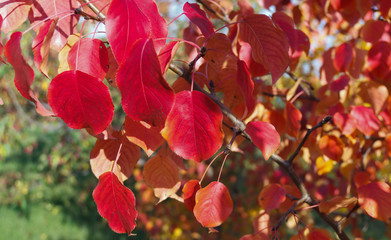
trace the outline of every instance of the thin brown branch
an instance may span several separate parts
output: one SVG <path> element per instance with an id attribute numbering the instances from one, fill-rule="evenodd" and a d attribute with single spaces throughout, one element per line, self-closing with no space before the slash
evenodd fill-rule
<path id="1" fill-rule="evenodd" d="M 92 19 L 97 21 L 104 22 L 106 17 L 105 16 L 101 11 L 100 9 L 99 9 L 92 3 L 88 0 L 78 0 L 85 4 L 97 15 L 96 17 L 86 13 L 79 8 L 77 8 L 78 10 L 75 9 L 75 13 L 80 15 L 87 19 Z"/>
<path id="2" fill-rule="evenodd" d="M 357 202 L 355 206 L 349 211 L 347 215 L 342 218 L 337 222 L 340 230 L 341 228 L 342 230 L 342 227 L 351 215 L 355 212 L 360 208 L 360 204 Z"/>
<path id="3" fill-rule="evenodd" d="M 221 20 L 228 24 L 229 22 L 230 24 L 230 20 L 227 14 L 225 12 L 224 15 L 222 15 L 211 8 L 202 0 L 197 0 L 198 4 L 199 3 L 206 9 L 210 12 L 214 14 L 216 16 Z"/>
<path id="4" fill-rule="evenodd" d="M 307 96 L 307 95 L 301 95 L 297 98 L 299 99 L 312 101 L 319 102 L 320 100 L 312 95 Z M 286 95 L 284 94 L 275 94 L 267 92 L 262 92 L 263 95 L 270 97 L 279 97 L 286 98 Z"/>
<path id="5" fill-rule="evenodd" d="M 327 123 L 332 119 L 332 116 L 328 116 L 326 117 L 320 121 L 320 122 L 310 129 L 307 129 L 307 131 L 304 137 L 297 148 L 296 149 L 294 153 L 290 156 L 288 160 L 289 164 L 292 164 L 295 158 L 298 154 L 305 143 L 307 139 L 312 132 L 318 128 L 320 128 Z"/>

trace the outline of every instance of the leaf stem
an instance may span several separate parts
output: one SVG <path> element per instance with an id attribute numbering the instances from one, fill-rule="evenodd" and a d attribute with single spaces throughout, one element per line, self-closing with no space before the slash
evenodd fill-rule
<path id="1" fill-rule="evenodd" d="M 223 151 L 221 152 L 217 155 L 215 157 L 209 164 L 205 170 L 202 177 L 201 178 L 199 182 L 200 186 L 206 174 L 210 167 L 213 163 L 220 155 L 224 153 L 224 151 Z"/>

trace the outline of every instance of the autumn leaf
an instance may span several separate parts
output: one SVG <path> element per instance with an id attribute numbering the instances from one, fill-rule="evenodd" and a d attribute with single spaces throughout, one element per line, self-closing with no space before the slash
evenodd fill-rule
<path id="1" fill-rule="evenodd" d="M 390 186 L 386 183 L 382 182 L 371 182 L 362 186 L 357 189 L 359 203 L 364 210 L 372 217 L 382 221 L 386 222 L 391 219 L 391 190 Z"/>
<path id="2" fill-rule="evenodd" d="M 68 54 L 67 58 L 70 70 L 77 70 L 103 80 L 108 70 L 108 62 L 109 64 L 108 53 L 105 45 L 100 39 L 83 38 L 78 41 L 74 43 Z"/>
<path id="3" fill-rule="evenodd" d="M 186 159 L 190 159 L 199 162 L 209 158 L 221 147 L 223 139 L 222 124 L 223 116 L 218 106 L 208 97 L 202 93 L 197 91 L 183 91 L 175 95 L 175 101 L 171 110 L 167 118 L 165 126 L 161 132 L 162 136 L 166 139 L 171 149 L 178 155 Z"/>
<path id="4" fill-rule="evenodd" d="M 333 63 L 336 70 L 340 72 L 346 72 L 352 62 L 353 56 L 353 49 L 350 43 L 343 43 L 335 49 L 335 54 Z"/>
<path id="5" fill-rule="evenodd" d="M 153 126 L 159 127 L 163 127 L 166 119 L 166 117 L 170 110 L 174 100 L 174 93 L 163 77 L 158 58 L 151 39 L 139 39 L 130 51 L 130 57 L 120 65 L 117 75 L 117 84 L 122 96 L 121 103 L 126 114 L 136 121 L 143 121 Z"/>
<path id="6" fill-rule="evenodd" d="M 79 15 L 75 14 L 68 14 L 75 11 L 73 10 L 81 5 L 79 3 L 77 0 L 60 1 L 44 0 L 34 0 L 29 13 L 28 17 L 31 24 L 37 32 L 39 29 L 39 24 L 43 19 L 47 18 L 51 19 L 58 18 L 58 22 L 53 34 L 51 41 L 51 47 L 57 51 L 60 51 L 66 43 L 68 36 L 76 32 L 76 26 L 78 22 Z"/>
<path id="7" fill-rule="evenodd" d="M 98 209 L 99 214 L 108 221 L 110 227 L 114 232 L 121 233 L 126 233 L 130 236 L 136 225 L 135 221 L 137 216 L 137 212 L 135 208 L 135 199 L 134 195 L 132 191 L 121 184 L 116 175 L 112 172 L 106 172 L 99 177 L 99 182 L 97 186 L 93 192 L 93 197 Z"/>
<path id="8" fill-rule="evenodd" d="M 124 129 L 126 133 L 126 137 L 127 137 L 129 141 L 137 145 L 143 149 L 147 155 L 147 156 L 151 156 L 157 149 L 157 148 L 163 144 L 164 140 L 160 133 L 160 128 L 152 126 L 144 122 L 136 121 L 127 116 L 125 118 Z"/>
<path id="9" fill-rule="evenodd" d="M 117 176 L 120 181 L 123 182 L 130 177 L 132 173 L 134 168 L 140 157 L 140 148 L 129 141 L 126 137 L 124 131 L 119 132 L 113 132 L 111 135 L 117 139 L 97 139 L 96 143 L 90 153 L 90 161 L 91 169 L 94 174 L 97 178 L 104 173 L 113 169 L 114 169 L 113 173 Z"/>
<path id="10" fill-rule="evenodd" d="M 118 63 L 124 62 L 128 57 L 132 55 L 131 51 L 132 47 L 137 40 L 141 38 L 165 38 L 167 35 L 167 25 L 164 19 L 159 14 L 155 1 L 151 0 L 113 0 L 108 10 L 105 22 L 107 37 L 115 57 Z M 155 49 L 159 51 L 164 44 L 165 40 L 155 41 Z"/>
<path id="11" fill-rule="evenodd" d="M 4 48 L 4 54 L 8 62 L 11 64 L 15 71 L 15 75 L 14 82 L 16 87 L 22 96 L 35 104 L 37 113 L 43 116 L 53 116 L 52 112 L 44 107 L 39 100 L 31 88 L 31 86 L 34 80 L 34 72 L 32 68 L 28 64 L 24 58 L 22 52 L 20 44 L 22 33 L 20 32 L 14 32 L 6 44 Z"/>
<path id="12" fill-rule="evenodd" d="M 107 86 L 99 79 L 95 77 L 79 71 L 66 71 L 56 76 L 50 83 L 48 91 L 48 101 L 54 112 L 58 117 L 62 118 L 69 127 L 76 129 L 87 128 L 87 127 L 92 129 L 94 134 L 97 134 L 105 130 L 109 124 L 110 124 L 114 114 L 114 106 Z"/>
<path id="13" fill-rule="evenodd" d="M 214 29 L 213 25 L 210 21 L 206 16 L 205 12 L 200 8 L 198 4 L 194 3 L 190 3 L 186 2 L 183 7 L 183 11 L 185 15 L 189 18 L 190 21 L 198 27 L 204 36 L 208 38 L 214 33 Z"/>
<path id="14" fill-rule="evenodd" d="M 338 161 L 341 159 L 343 152 L 344 143 L 338 138 L 336 136 L 332 135 L 326 135 L 322 136 L 318 143 L 319 148 L 323 154 L 330 158 L 331 160 Z"/>
<path id="15" fill-rule="evenodd" d="M 246 131 L 250 136 L 253 142 L 261 151 L 263 155 L 266 160 L 277 150 L 280 144 L 280 136 L 272 124 L 265 122 L 259 121 L 255 121 L 257 122 L 249 122 L 246 127 Z"/>
<path id="16" fill-rule="evenodd" d="M 261 64 L 271 72 L 273 85 L 282 75 L 288 66 L 289 62 L 288 50 L 289 46 L 288 40 L 284 32 L 276 27 L 268 16 L 259 14 L 254 14 L 243 19 L 240 24 L 240 36 L 242 40 L 249 43 L 252 48 L 252 55 L 255 61 Z"/>
<path id="17" fill-rule="evenodd" d="M 363 106 L 353 106 L 350 115 L 355 119 L 356 123 L 357 129 L 366 135 L 371 135 L 380 128 L 380 122 L 376 116 L 373 110 L 373 109 Z"/>
<path id="18" fill-rule="evenodd" d="M 184 195 L 183 197 L 185 206 L 189 211 L 193 212 L 194 207 L 196 202 L 195 198 L 197 191 L 201 188 L 200 184 L 198 180 L 189 180 L 184 186 L 182 190 Z"/>
<path id="19" fill-rule="evenodd" d="M 352 198 L 348 198 L 340 196 L 337 196 L 325 202 L 322 202 L 319 207 L 319 211 L 325 213 L 325 214 L 329 214 L 341 208 L 345 208 L 352 209 L 357 202 L 357 198 L 353 197 Z"/>
<path id="20" fill-rule="evenodd" d="M 215 181 L 197 191 L 196 196 L 196 202 L 194 207 L 193 212 L 198 222 L 199 222 L 205 227 L 216 227 L 222 224 L 228 218 L 231 213 L 233 209 L 233 203 L 230 195 L 228 190 L 225 185 L 220 182 Z"/>
<path id="21" fill-rule="evenodd" d="M 40 27 L 37 35 L 35 39 L 33 40 L 32 47 L 34 55 L 34 63 L 37 68 L 47 77 L 48 77 L 47 66 L 49 54 L 50 47 L 50 43 L 53 36 L 54 31 L 57 24 L 58 19 L 57 18 L 54 20 L 50 20 L 45 23 Z"/>
<path id="22" fill-rule="evenodd" d="M 258 197 L 258 201 L 262 208 L 266 210 L 268 212 L 279 207 L 281 203 L 285 201 L 286 197 L 286 190 L 279 184 L 270 184 L 266 186 L 265 186 L 262 190 Z"/>

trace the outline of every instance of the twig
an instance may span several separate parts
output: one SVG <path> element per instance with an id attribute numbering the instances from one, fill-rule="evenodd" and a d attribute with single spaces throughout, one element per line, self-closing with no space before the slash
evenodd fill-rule
<path id="1" fill-rule="evenodd" d="M 320 102 L 320 100 L 312 95 L 307 96 L 307 95 L 302 96 L 302 95 L 298 97 L 298 99 L 307 100 L 313 101 Z M 275 94 L 267 92 L 262 92 L 263 95 L 270 97 L 279 97 L 286 98 L 286 95 L 284 94 Z"/>
<path id="2" fill-rule="evenodd" d="M 206 4 L 205 4 L 203 0 L 197 0 L 198 4 L 199 3 L 206 9 L 218 17 L 218 18 L 226 23 L 230 23 L 230 20 L 226 13 L 225 12 L 223 16 L 219 13 L 218 13 L 211 8 Z"/>
<path id="3" fill-rule="evenodd" d="M 337 223 L 339 227 L 339 229 L 342 229 L 342 226 L 352 214 L 360 208 L 360 204 L 357 202 L 355 206 L 351 209 L 347 215 L 339 220 Z"/>
<path id="4" fill-rule="evenodd" d="M 328 116 L 326 117 L 320 121 L 320 122 L 310 129 L 307 129 L 306 135 L 304 137 L 297 148 L 296 149 L 294 153 L 290 156 L 288 160 L 289 164 L 292 164 L 295 158 L 298 154 L 303 146 L 305 142 L 311 133 L 318 128 L 322 127 L 332 119 L 332 116 Z"/>
<path id="5" fill-rule="evenodd" d="M 75 13 L 78 14 L 79 14 L 86 18 L 86 17 L 97 21 L 104 22 L 106 17 L 105 16 L 101 11 L 100 9 L 99 9 L 92 3 L 88 0 L 78 0 L 81 1 L 89 7 L 97 16 L 97 17 L 92 16 L 82 11 L 81 9 L 77 8 L 78 9 L 82 12 L 82 14 L 78 13 L 76 9 L 75 8 Z"/>

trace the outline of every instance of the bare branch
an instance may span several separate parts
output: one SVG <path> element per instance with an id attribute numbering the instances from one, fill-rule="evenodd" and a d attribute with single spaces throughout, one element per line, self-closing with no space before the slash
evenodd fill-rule
<path id="1" fill-rule="evenodd" d="M 76 8 L 80 10 L 76 10 L 75 8 L 75 13 L 80 15 L 86 18 L 91 19 L 102 22 L 104 22 L 106 17 L 105 16 L 101 11 L 100 9 L 99 9 L 92 3 L 88 0 L 78 0 L 80 1 L 87 5 L 97 16 L 97 17 L 92 16 L 84 12 L 79 8 Z M 78 11 L 80 12 L 77 12 Z"/>
<path id="2" fill-rule="evenodd" d="M 300 151 L 304 144 L 307 139 L 312 132 L 318 128 L 320 128 L 327 123 L 332 119 L 332 116 L 328 116 L 323 119 L 322 118 L 321 122 L 320 122 L 310 129 L 307 129 L 306 135 L 304 137 L 295 151 L 289 158 L 288 161 L 290 165 L 291 163 L 292 165 L 293 161 Z"/>

